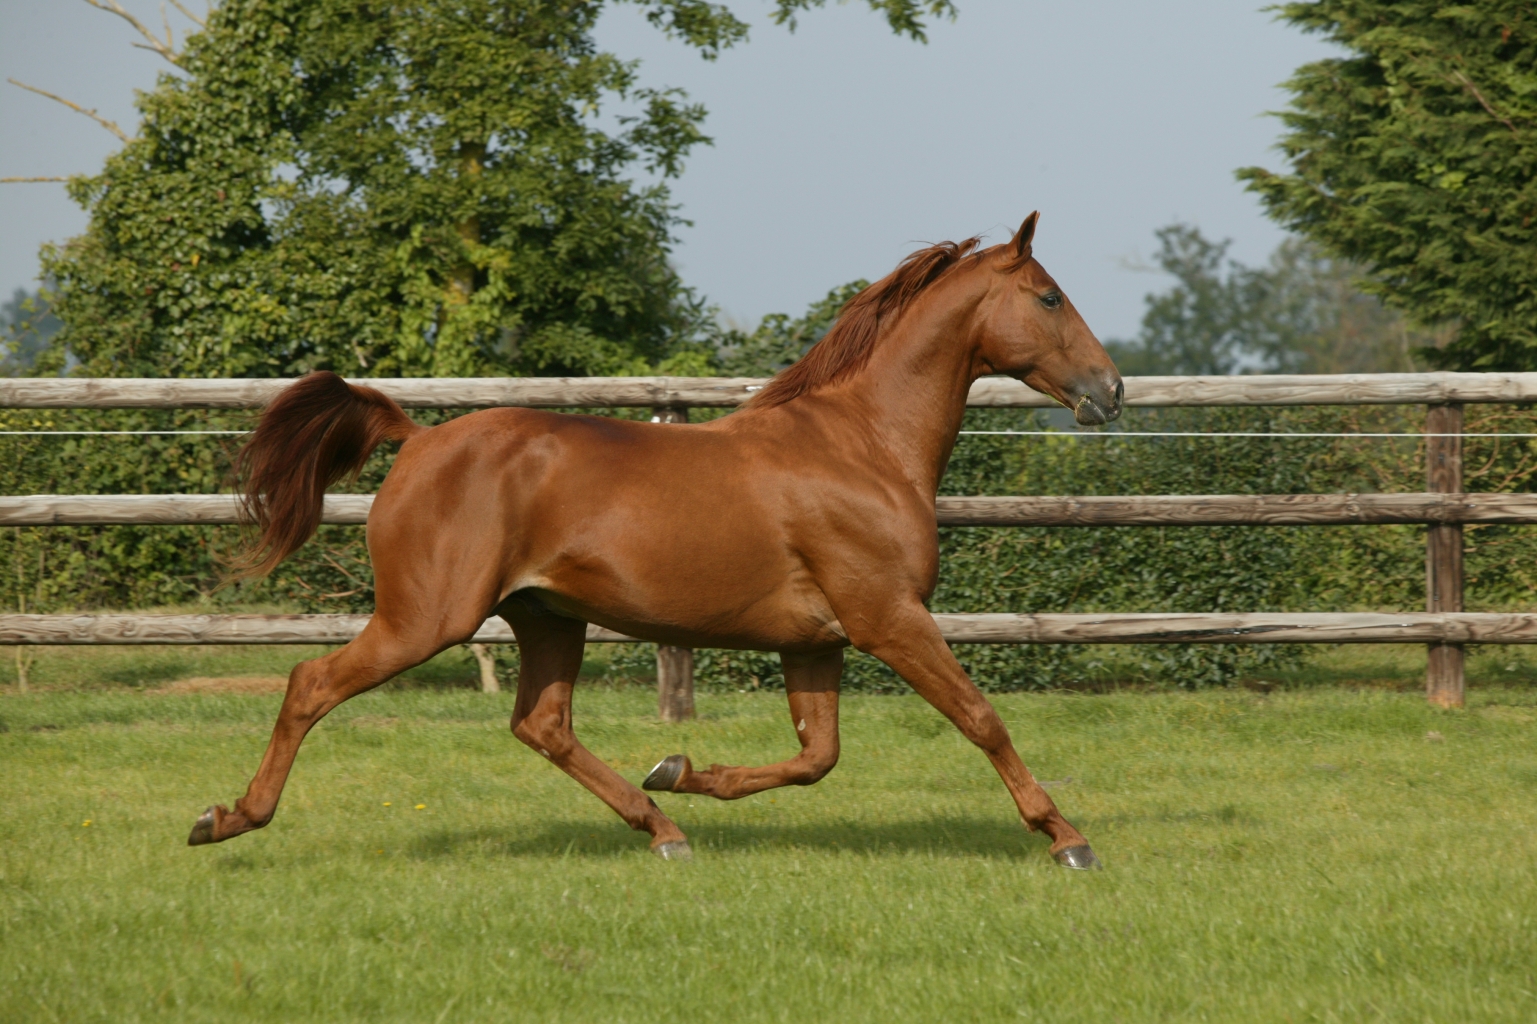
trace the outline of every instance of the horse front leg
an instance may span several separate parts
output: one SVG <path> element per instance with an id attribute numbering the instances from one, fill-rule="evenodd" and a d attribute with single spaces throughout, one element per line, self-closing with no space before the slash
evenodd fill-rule
<path id="1" fill-rule="evenodd" d="M 500 611 L 513 629 L 520 649 L 519 685 L 511 726 L 515 736 L 592 792 L 633 828 L 651 834 L 651 850 L 664 859 L 689 859 L 692 853 L 685 835 L 652 800 L 578 742 L 573 727 L 571 702 L 573 687 L 583 659 L 586 624 L 530 608 L 511 600 Z"/>
<path id="2" fill-rule="evenodd" d="M 708 771 L 695 771 L 686 755 L 672 755 L 657 765 L 642 784 L 645 789 L 704 795 L 729 800 L 788 785 L 814 785 L 836 766 L 839 754 L 838 705 L 843 658 L 842 648 L 811 654 L 781 654 L 791 720 L 802 750 L 792 759 L 761 767 L 741 767 L 712 764 Z"/>
<path id="3" fill-rule="evenodd" d="M 1092 869 L 1102 867 L 1085 837 L 1065 818 L 1019 757 L 1002 719 L 957 661 L 925 608 L 915 602 L 913 606 L 880 614 L 846 618 L 880 625 L 855 639 L 857 648 L 882 660 L 957 727 L 964 736 L 984 752 L 1007 787 L 1028 830 L 1045 832 L 1052 840 L 1050 851 L 1057 862 L 1069 868 Z"/>

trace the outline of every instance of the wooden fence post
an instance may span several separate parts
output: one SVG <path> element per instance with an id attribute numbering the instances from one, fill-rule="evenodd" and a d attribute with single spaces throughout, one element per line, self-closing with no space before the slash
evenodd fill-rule
<path id="1" fill-rule="evenodd" d="M 500 693 L 499 681 L 496 672 L 496 663 L 486 644 L 471 643 L 467 646 L 478 665 L 481 693 Z"/>
<path id="2" fill-rule="evenodd" d="M 657 651 L 659 717 L 666 722 L 681 722 L 695 717 L 694 696 L 694 668 L 693 651 L 687 648 L 658 644 Z"/>
<path id="3" fill-rule="evenodd" d="M 659 644 L 657 651 L 658 705 L 660 718 L 666 722 L 681 722 L 694 717 L 694 658 L 692 649 Z M 651 423 L 686 423 L 690 419 L 687 406 L 664 406 L 654 408 Z"/>
<path id="4" fill-rule="evenodd" d="M 1427 611 L 1434 613 L 1463 612 L 1463 529 L 1461 524 L 1433 524 L 1427 527 Z M 1460 403 L 1429 405 L 1426 423 L 1427 477 L 1427 491 L 1439 493 L 1461 493 L 1463 486 L 1462 451 L 1463 408 Z M 1427 698 L 1433 704 L 1444 707 L 1462 707 L 1465 701 L 1464 650 L 1461 644 L 1436 643 L 1428 645 Z"/>

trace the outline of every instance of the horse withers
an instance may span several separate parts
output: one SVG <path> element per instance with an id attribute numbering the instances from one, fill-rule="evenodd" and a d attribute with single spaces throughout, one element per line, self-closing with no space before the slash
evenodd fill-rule
<path id="1" fill-rule="evenodd" d="M 1120 415 L 1123 387 L 1112 362 L 1072 304 L 1031 253 L 1037 215 L 1032 212 L 1009 243 L 981 249 L 977 239 L 922 248 L 850 301 L 825 337 L 733 414 L 701 424 L 665 425 L 511 408 L 480 411 L 431 428 L 419 426 L 383 394 L 321 371 L 298 380 L 272 401 L 239 458 L 246 511 L 259 530 L 241 571 L 264 574 L 305 542 L 319 525 L 325 488 L 358 468 L 384 439 L 403 443 L 368 518 L 367 539 L 375 574 L 376 611 L 359 637 L 330 654 L 295 666 L 262 765 L 233 809 L 213 806 L 196 821 L 189 844 L 220 842 L 269 823 L 303 736 L 330 709 L 471 637 L 492 613 L 512 626 L 522 656 L 512 732 L 607 803 L 665 859 L 689 856 L 687 837 L 644 792 L 583 747 L 572 729 L 571 701 L 589 623 L 668 645 L 778 651 L 800 753 L 776 765 L 698 769 L 682 753 L 666 759 L 643 781 L 643 788 L 733 799 L 781 786 L 814 784 L 833 768 L 839 756 L 838 699 L 844 647 L 851 646 L 883 660 L 984 752 L 1003 779 L 1027 828 L 1046 832 L 1056 861 L 1075 869 L 1099 866 L 1087 840 L 1063 816 L 1017 755 L 1003 722 L 954 657 L 924 606 L 938 579 L 935 494 L 960 430 L 969 388 L 981 375 L 1007 373 L 1064 404 L 1082 424 L 1104 424 Z"/>

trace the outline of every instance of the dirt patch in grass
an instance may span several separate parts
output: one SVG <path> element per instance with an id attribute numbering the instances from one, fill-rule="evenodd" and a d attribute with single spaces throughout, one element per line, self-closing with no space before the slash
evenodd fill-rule
<path id="1" fill-rule="evenodd" d="M 227 693 L 259 694 L 280 693 L 286 690 L 288 679 L 281 676 L 215 677 L 200 677 L 177 680 L 155 688 L 152 692 L 170 694 Z"/>

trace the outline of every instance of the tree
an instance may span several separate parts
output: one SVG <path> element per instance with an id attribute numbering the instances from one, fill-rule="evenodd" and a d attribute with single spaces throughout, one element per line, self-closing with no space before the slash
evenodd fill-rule
<path id="1" fill-rule="evenodd" d="M 1520 0 L 1451 5 L 1425 0 L 1313 0 L 1279 5 L 1280 17 L 1305 31 L 1319 33 L 1351 53 L 1306 65 L 1288 82 L 1292 106 L 1280 116 L 1288 131 L 1280 141 L 1292 173 L 1279 175 L 1254 166 L 1238 172 L 1274 218 L 1372 273 L 1363 286 L 1423 324 L 1450 324 L 1456 336 L 1444 348 L 1422 350 L 1433 365 L 1472 370 L 1537 369 L 1537 44 L 1537 9 Z"/>
<path id="2" fill-rule="evenodd" d="M 180 49 L 153 41 L 176 69 L 139 100 L 143 124 L 98 175 L 70 180 L 71 195 L 92 214 L 86 234 L 44 254 L 45 271 L 59 283 L 55 310 L 64 323 L 47 368 L 58 369 L 68 352 L 96 375 L 281 375 L 321 368 L 380 375 L 613 374 L 704 367 L 708 354 L 697 339 L 710 313 L 679 279 L 668 259 L 679 217 L 665 186 L 703 135 L 704 110 L 676 91 L 639 86 L 636 64 L 598 50 L 591 34 L 603 0 L 226 0 Z M 746 37 L 747 27 L 724 6 L 701 0 L 639 0 L 653 23 L 710 58 Z M 924 13 L 954 13 L 948 1 L 867 0 L 897 31 L 922 39 Z M 777 0 L 776 16 L 786 21 L 818 0 Z M 602 128 L 598 114 L 616 104 L 616 128 Z M 656 177 L 649 186 L 631 180 L 640 169 Z"/>
<path id="3" fill-rule="evenodd" d="M 734 330 L 723 331 L 715 341 L 716 361 L 725 374 L 735 376 L 772 376 L 796 361 L 827 333 L 848 301 L 869 285 L 869 281 L 860 279 L 830 290 L 825 297 L 812 303 L 804 315 L 796 318 L 780 313 L 766 315 L 751 333 Z"/>
<path id="4" fill-rule="evenodd" d="M 25 374 L 35 363 L 39 355 L 62 326 L 55 316 L 43 290 L 31 293 L 17 287 L 9 301 L 0 305 L 0 375 L 13 376 Z"/>
<path id="5" fill-rule="evenodd" d="M 1111 341 L 1106 346 L 1125 374 L 1228 374 L 1246 371 L 1306 373 L 1403 371 L 1413 369 L 1409 350 L 1433 344 L 1435 337 L 1409 327 L 1404 318 L 1355 286 L 1362 276 L 1361 267 L 1328 257 L 1312 242 L 1290 238 L 1275 250 L 1265 267 L 1249 267 L 1227 255 L 1230 241 L 1212 242 L 1192 225 L 1176 224 L 1158 230 L 1157 268 L 1176 279 L 1167 291 L 1148 294 L 1141 332 L 1134 341 Z"/>

